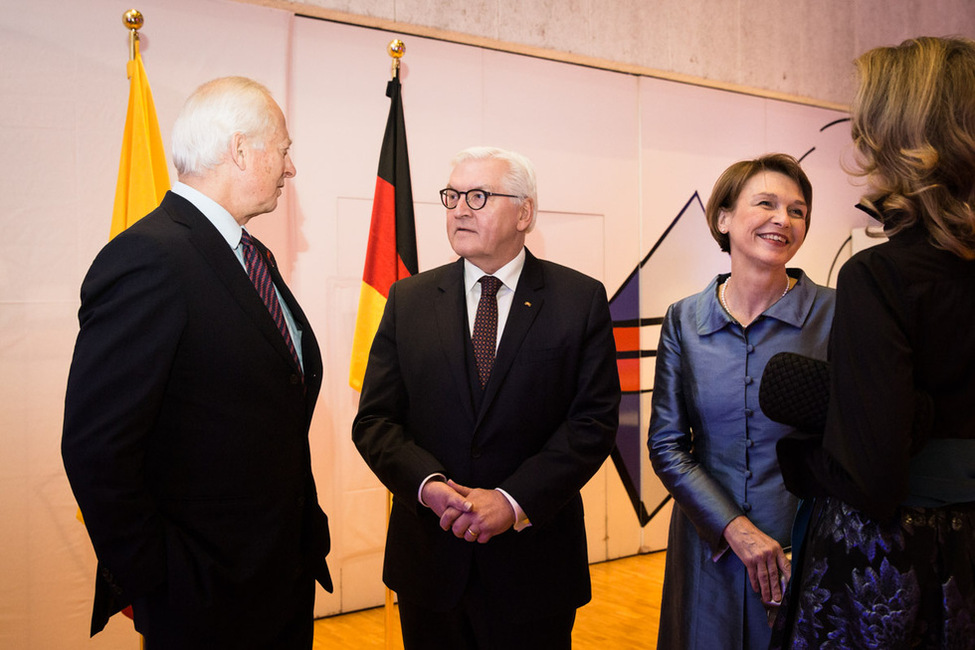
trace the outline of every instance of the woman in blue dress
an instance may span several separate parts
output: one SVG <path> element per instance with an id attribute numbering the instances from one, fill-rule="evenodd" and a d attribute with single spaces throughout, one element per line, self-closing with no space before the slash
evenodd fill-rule
<path id="1" fill-rule="evenodd" d="M 718 650 L 767 647 L 771 635 L 767 614 L 780 600 L 791 569 L 786 552 L 797 500 L 784 489 L 774 445 L 792 429 L 765 418 L 758 405 L 760 380 L 769 357 L 785 350 L 824 360 L 833 309 L 834 291 L 815 285 L 801 270 L 786 267 L 807 236 L 812 204 L 812 187 L 795 158 L 782 154 L 771 154 L 731 165 L 717 180 L 705 211 L 711 233 L 723 251 L 730 253 L 731 273 L 718 275 L 702 292 L 670 305 L 664 320 L 658 345 L 648 445 L 653 468 L 675 501 L 670 527 L 657 648 Z"/>

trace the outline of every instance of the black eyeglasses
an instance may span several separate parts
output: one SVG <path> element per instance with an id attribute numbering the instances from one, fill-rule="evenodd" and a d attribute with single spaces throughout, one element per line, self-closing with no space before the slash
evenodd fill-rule
<path id="1" fill-rule="evenodd" d="M 516 195 L 498 193 L 480 189 L 474 189 L 463 192 L 460 192 L 451 188 L 446 188 L 439 191 L 442 203 L 447 209 L 454 209 L 458 204 L 461 196 L 464 195 L 467 205 L 473 210 L 480 210 L 485 206 L 489 197 L 494 196 L 498 196 L 512 198 L 522 198 Z"/>

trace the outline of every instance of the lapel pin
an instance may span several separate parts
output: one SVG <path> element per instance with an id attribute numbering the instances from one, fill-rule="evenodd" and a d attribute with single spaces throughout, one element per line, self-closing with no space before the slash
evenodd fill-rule
<path id="1" fill-rule="evenodd" d="M 525 301 L 524 304 L 527 307 L 531 307 L 532 305 L 533 304 L 529 301 Z"/>

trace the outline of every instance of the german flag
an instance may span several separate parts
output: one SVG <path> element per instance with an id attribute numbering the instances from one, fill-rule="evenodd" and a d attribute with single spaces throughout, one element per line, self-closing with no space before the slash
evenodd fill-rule
<path id="1" fill-rule="evenodd" d="M 372 214 L 353 342 L 349 382 L 354 389 L 360 391 L 372 342 L 381 320 L 390 287 L 395 281 L 418 273 L 418 263 L 414 214 L 405 125 L 401 97 L 401 85 L 397 76 L 387 83 L 386 94 L 391 101 L 380 157 Z"/>

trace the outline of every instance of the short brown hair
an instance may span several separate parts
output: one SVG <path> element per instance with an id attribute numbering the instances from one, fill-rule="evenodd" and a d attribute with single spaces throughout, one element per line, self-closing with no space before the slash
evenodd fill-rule
<path id="1" fill-rule="evenodd" d="M 715 183 L 705 209 L 705 215 L 712 236 L 718 243 L 723 252 L 730 252 L 730 239 L 728 234 L 720 231 L 718 227 L 719 218 L 722 211 L 730 211 L 734 209 L 745 184 L 758 173 L 767 171 L 781 173 L 794 181 L 800 189 L 806 204 L 805 221 L 807 233 L 811 222 L 812 200 L 812 186 L 806 175 L 795 158 L 789 155 L 780 153 L 764 154 L 756 159 L 736 162 L 725 170 Z"/>
<path id="2" fill-rule="evenodd" d="M 962 38 L 920 37 L 903 42 L 900 46 L 874 48 L 855 60 L 860 80 L 852 108 L 852 135 L 857 156 L 855 174 L 867 177 L 870 188 L 863 200 L 884 217 L 888 235 L 920 222 L 926 229 L 934 245 L 968 259 L 975 259 L 975 132 L 975 42 Z"/>

